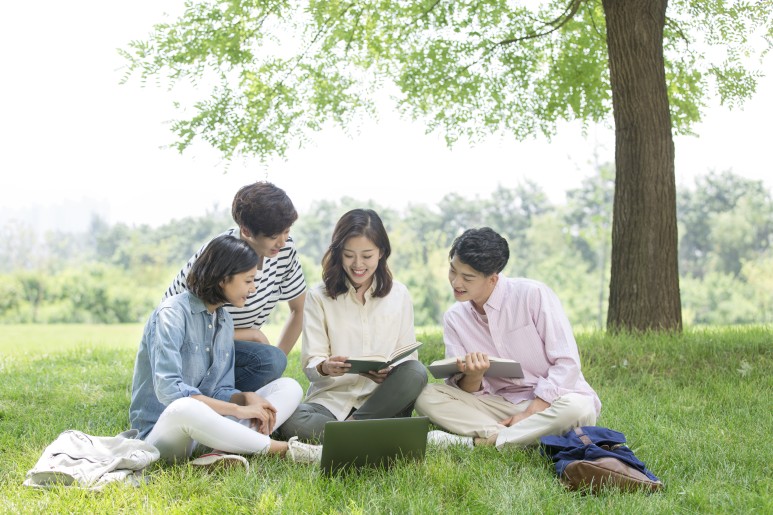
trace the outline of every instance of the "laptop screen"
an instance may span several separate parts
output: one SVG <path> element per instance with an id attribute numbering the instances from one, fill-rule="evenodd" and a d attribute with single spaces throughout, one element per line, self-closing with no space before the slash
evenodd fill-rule
<path id="1" fill-rule="evenodd" d="M 428 417 L 410 417 L 402 418 L 338 421 L 330 421 L 325 424 L 324 442 L 321 458 L 321 468 L 326 473 L 334 473 L 340 470 L 367 467 L 390 467 L 395 461 L 403 459 L 420 460 L 424 458 L 429 424 Z"/>

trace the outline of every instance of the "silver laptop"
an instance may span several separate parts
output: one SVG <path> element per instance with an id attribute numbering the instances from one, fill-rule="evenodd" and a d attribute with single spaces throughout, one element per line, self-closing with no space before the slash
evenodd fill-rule
<path id="1" fill-rule="evenodd" d="M 365 467 L 389 467 L 398 460 L 421 460 L 425 456 L 429 419 L 425 417 L 408 417 L 402 418 L 340 421 L 330 421 L 325 424 L 324 441 L 321 458 L 321 467 L 324 473 L 331 474 L 344 470 L 350 470 Z"/>

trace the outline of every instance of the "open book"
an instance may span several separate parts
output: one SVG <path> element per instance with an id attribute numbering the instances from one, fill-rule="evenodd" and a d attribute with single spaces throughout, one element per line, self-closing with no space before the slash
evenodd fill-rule
<path id="1" fill-rule="evenodd" d="M 483 375 L 485 376 L 515 378 L 522 378 L 524 377 L 520 363 L 505 358 L 489 357 L 490 366 Z M 459 372 L 456 362 L 457 357 L 452 357 L 435 361 L 428 366 L 429 370 L 435 378 L 439 379 L 449 377 Z"/>
<path id="2" fill-rule="evenodd" d="M 345 362 L 353 365 L 346 373 L 366 373 L 370 371 L 377 371 L 388 367 L 408 356 L 421 346 L 423 342 L 416 342 L 402 346 L 396 349 L 388 356 L 375 355 L 365 356 L 351 357 Z"/>

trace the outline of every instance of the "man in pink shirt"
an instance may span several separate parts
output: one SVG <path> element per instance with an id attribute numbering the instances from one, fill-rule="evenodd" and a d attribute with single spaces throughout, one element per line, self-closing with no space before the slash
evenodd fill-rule
<path id="1" fill-rule="evenodd" d="M 457 301 L 444 315 L 444 338 L 447 357 L 457 357 L 458 373 L 442 384 L 428 384 L 414 405 L 419 414 L 428 416 L 433 423 L 451 432 L 430 431 L 429 442 L 441 445 L 495 445 L 499 449 L 537 444 L 542 436 L 564 433 L 572 427 L 594 425 L 601 408 L 599 398 L 582 375 L 578 350 L 570 324 L 556 295 L 549 287 L 537 281 L 521 278 L 511 279 L 501 274 L 509 258 L 508 241 L 488 227 L 467 230 L 455 240 L 449 253 L 450 264 L 449 279 Z M 511 359 L 520 363 L 524 374 L 523 379 L 483 376 L 489 365 L 489 356 Z"/>

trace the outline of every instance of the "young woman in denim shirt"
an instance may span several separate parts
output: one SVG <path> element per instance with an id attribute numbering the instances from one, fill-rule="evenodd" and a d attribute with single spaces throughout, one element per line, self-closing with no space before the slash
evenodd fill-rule
<path id="1" fill-rule="evenodd" d="M 258 256 L 248 244 L 232 236 L 222 236 L 212 240 L 190 271 L 187 280 L 189 290 L 164 300 L 147 321 L 135 364 L 130 411 L 131 426 L 139 430 L 139 437 L 158 448 L 163 460 L 176 461 L 190 458 L 197 444 L 215 450 L 193 462 L 206 465 L 222 460 L 237 460 L 247 464 L 244 458 L 227 454 L 289 454 L 295 461 L 308 461 L 316 457 L 317 449 L 295 441 L 284 442 L 271 439 L 269 435 L 291 415 L 301 400 L 302 388 L 292 378 L 278 378 L 255 392 L 242 392 L 234 388 L 234 327 L 231 315 L 222 307 L 225 302 L 241 307 L 255 288 L 254 280 L 257 270 Z"/>

